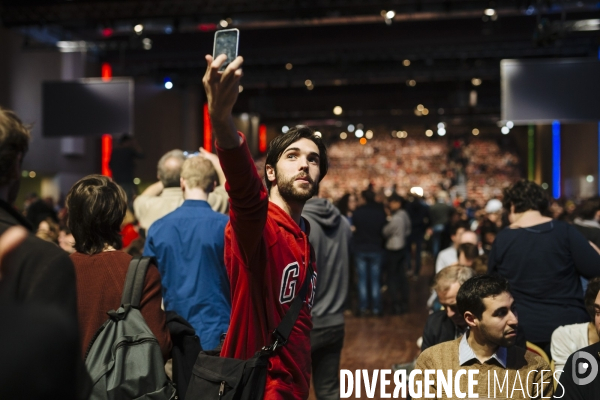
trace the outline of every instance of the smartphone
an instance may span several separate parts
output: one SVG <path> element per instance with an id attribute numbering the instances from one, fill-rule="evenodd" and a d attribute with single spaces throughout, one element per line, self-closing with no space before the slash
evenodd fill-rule
<path id="1" fill-rule="evenodd" d="M 219 70 L 222 71 L 236 58 L 238 54 L 239 34 L 239 30 L 234 28 L 235 29 L 220 30 L 216 32 L 214 38 L 213 59 L 214 59 L 221 54 L 227 54 L 227 59 L 224 63 Z"/>

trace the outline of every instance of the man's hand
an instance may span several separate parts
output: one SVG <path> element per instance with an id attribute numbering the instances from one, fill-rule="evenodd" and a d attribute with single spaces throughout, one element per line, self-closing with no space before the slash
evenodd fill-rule
<path id="1" fill-rule="evenodd" d="M 219 185 L 224 185 L 226 180 L 226 179 L 221 166 L 217 155 L 213 153 L 206 151 L 204 148 L 200 147 L 199 150 L 199 156 L 203 157 L 210 161 L 215 169 L 217 173 L 219 180 Z"/>
<path id="2" fill-rule="evenodd" d="M 207 65 L 207 69 L 203 79 L 203 84 L 205 88 L 210 116 L 213 127 L 213 131 L 220 146 L 225 149 L 239 147 L 240 139 L 232 119 L 232 110 L 239 93 L 239 83 L 243 74 L 241 67 L 243 63 L 243 58 L 239 56 L 229 64 L 223 72 L 219 72 L 219 68 L 227 58 L 223 53 L 213 60 L 212 56 L 206 54 Z"/>
<path id="3" fill-rule="evenodd" d="M 9 254 L 11 252 L 25 240 L 27 236 L 27 231 L 24 227 L 16 226 L 8 229 L 5 233 L 0 236 L 0 280 L 2 277 L 2 270 L 7 257 Z"/>

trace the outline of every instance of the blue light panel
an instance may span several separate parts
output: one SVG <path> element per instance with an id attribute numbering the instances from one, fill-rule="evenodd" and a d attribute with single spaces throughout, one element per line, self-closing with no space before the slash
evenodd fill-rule
<path id="1" fill-rule="evenodd" d="M 560 122 L 555 120 L 552 124 L 552 189 L 553 197 L 556 199 L 560 198 L 561 192 L 561 147 L 560 126 Z"/>

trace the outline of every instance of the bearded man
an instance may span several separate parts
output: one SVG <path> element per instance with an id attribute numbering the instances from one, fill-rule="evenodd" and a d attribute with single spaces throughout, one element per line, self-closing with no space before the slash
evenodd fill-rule
<path id="1" fill-rule="evenodd" d="M 297 127 L 273 140 L 268 147 L 265 169 L 266 189 L 259 176 L 249 151 L 244 135 L 236 131 L 231 112 L 237 98 L 243 60 L 240 56 L 232 61 L 222 73 L 218 70 L 227 58 L 222 54 L 215 59 L 207 55 L 208 68 L 203 79 L 219 159 L 227 181 L 226 189 L 230 198 L 230 220 L 225 229 L 225 263 L 231 287 L 231 321 L 221 353 L 224 357 L 249 359 L 264 346 L 272 344 L 276 339 L 272 333 L 284 316 L 306 280 L 310 283 L 298 318 L 286 343 L 277 349 L 269 359 L 264 399 L 306 399 L 309 393 L 311 362 L 310 332 L 312 328 L 311 310 L 316 280 L 313 252 L 308 239 L 309 224 L 301 215 L 305 202 L 318 192 L 318 185 L 327 172 L 328 164 L 326 149 L 318 136 L 308 127 Z"/>
<path id="2" fill-rule="evenodd" d="M 489 275 L 478 275 L 467 280 L 458 291 L 456 299 L 458 311 L 463 317 L 468 327 L 464 335 L 460 338 L 433 346 L 424 351 L 417 360 L 415 368 L 424 371 L 428 369 L 446 371 L 451 370 L 453 381 L 461 393 L 468 393 L 471 399 L 477 393 L 479 398 L 504 398 L 517 399 L 550 398 L 553 392 L 553 380 L 551 368 L 541 357 L 514 345 L 517 339 L 518 321 L 514 300 L 511 294 L 508 281 L 502 277 Z M 438 391 L 437 382 L 420 379 L 425 383 L 423 387 L 424 393 L 435 393 L 439 399 L 451 399 L 455 396 L 445 396 L 445 390 Z M 479 370 L 473 377 L 478 383 L 473 387 L 468 387 L 468 370 Z M 466 374 L 456 382 L 454 378 L 460 370 L 466 370 Z"/>

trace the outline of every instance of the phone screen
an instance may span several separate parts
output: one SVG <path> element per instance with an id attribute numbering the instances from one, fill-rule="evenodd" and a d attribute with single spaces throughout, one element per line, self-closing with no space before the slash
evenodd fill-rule
<path id="1" fill-rule="evenodd" d="M 239 36 L 239 29 L 229 29 L 215 32 L 214 46 L 213 53 L 213 58 L 215 58 L 221 54 L 227 54 L 227 59 L 223 65 L 221 66 L 220 71 L 223 71 L 229 63 L 233 61 L 237 57 Z"/>

